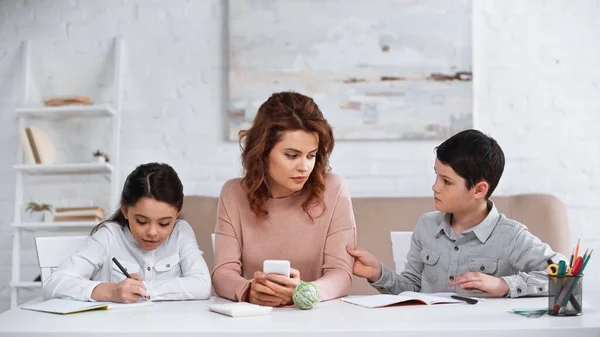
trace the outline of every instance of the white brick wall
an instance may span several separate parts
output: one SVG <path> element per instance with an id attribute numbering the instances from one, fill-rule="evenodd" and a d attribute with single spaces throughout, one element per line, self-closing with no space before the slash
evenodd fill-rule
<path id="1" fill-rule="evenodd" d="M 124 176 L 138 164 L 149 161 L 163 161 L 172 164 L 180 174 L 187 194 L 217 195 L 223 181 L 240 173 L 238 145 L 225 141 L 224 102 L 226 84 L 223 7 L 221 1 L 143 0 L 66 0 L 44 1 L 2 0 L 0 4 L 0 137 L 0 228 L 0 312 L 8 308 L 8 281 L 10 277 L 10 229 L 15 182 L 11 167 L 16 159 L 16 127 L 13 110 L 19 91 L 16 69 L 20 41 L 32 39 L 41 65 L 62 58 L 66 66 L 54 70 L 54 79 L 42 78 L 48 92 L 56 93 L 74 83 L 83 88 L 89 80 L 80 69 L 99 70 L 110 49 L 110 41 L 115 34 L 124 37 L 128 59 L 122 133 L 120 173 Z M 541 192 L 554 194 L 567 204 L 573 237 L 582 236 L 586 247 L 600 248 L 600 227 L 593 223 L 600 208 L 600 146 L 600 123 L 598 86 L 600 79 L 600 1 L 489 1 L 477 0 L 473 8 L 474 92 L 476 126 L 498 139 L 507 156 L 507 168 L 496 194 Z M 338 142 L 332 161 L 333 170 L 347 177 L 353 196 L 428 196 L 432 182 L 433 148 L 440 142 Z M 31 277 L 36 274 L 34 253 L 29 239 L 23 272 L 24 276 Z M 64 156 L 79 158 L 87 153 L 84 148 Z M 592 263 L 588 274 L 599 275 L 598 268 Z M 95 132 L 95 142 L 102 137 L 102 132 Z M 79 130 L 74 136 L 86 135 Z"/>

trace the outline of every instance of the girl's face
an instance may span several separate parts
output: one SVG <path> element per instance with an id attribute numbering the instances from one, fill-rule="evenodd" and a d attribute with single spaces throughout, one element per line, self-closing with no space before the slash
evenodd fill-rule
<path id="1" fill-rule="evenodd" d="M 267 183 L 271 198 L 279 198 L 288 196 L 302 189 L 314 168 L 316 161 L 316 155 L 319 145 L 319 137 L 317 133 L 311 133 L 301 130 L 290 130 L 282 133 L 280 138 L 269 154 L 268 161 Z"/>
<path id="2" fill-rule="evenodd" d="M 143 197 L 134 205 L 130 207 L 125 207 L 121 206 L 121 210 L 128 220 L 130 230 L 139 247 L 147 251 L 152 251 L 161 245 L 169 236 L 173 229 L 179 213 L 176 208 L 164 202 L 158 201 L 152 198 Z"/>

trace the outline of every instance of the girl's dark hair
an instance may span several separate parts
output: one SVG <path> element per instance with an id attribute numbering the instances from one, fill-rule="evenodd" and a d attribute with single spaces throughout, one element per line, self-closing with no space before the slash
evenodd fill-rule
<path id="1" fill-rule="evenodd" d="M 262 207 L 268 198 L 268 190 L 265 182 L 267 173 L 268 159 L 269 154 L 282 135 L 284 131 L 297 130 L 318 134 L 319 138 L 318 149 L 314 168 L 303 188 L 308 192 L 308 198 L 302 205 L 304 211 L 309 214 L 308 207 L 315 202 L 323 204 L 322 195 L 325 188 L 325 175 L 329 166 L 329 158 L 334 146 L 334 139 L 332 129 L 319 108 L 312 98 L 295 92 L 279 92 L 271 95 L 259 108 L 250 129 L 240 131 L 240 145 L 242 149 L 242 163 L 244 170 L 242 184 L 246 191 L 251 210 L 258 217 L 265 216 L 269 212 Z"/>
<path id="2" fill-rule="evenodd" d="M 166 203 L 176 208 L 178 212 L 182 209 L 184 196 L 183 191 L 183 186 L 177 174 L 173 168 L 167 164 L 161 163 L 148 163 L 139 166 L 132 172 L 130 173 L 125 182 L 121 196 L 120 206 L 129 207 L 135 205 L 140 199 L 145 197 Z M 93 234 L 104 225 L 105 222 L 110 221 L 119 223 L 122 228 L 130 225 L 119 207 L 117 211 L 109 218 L 103 221 L 93 228 L 91 234 Z"/>

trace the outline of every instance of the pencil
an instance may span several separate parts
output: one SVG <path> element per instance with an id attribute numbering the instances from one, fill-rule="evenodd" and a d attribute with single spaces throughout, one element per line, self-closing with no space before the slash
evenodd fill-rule
<path id="1" fill-rule="evenodd" d="M 591 255 L 593 251 L 593 248 L 584 260 L 584 262 L 581 269 L 580 270 L 579 275 L 582 275 L 583 271 L 585 268 L 588 262 L 591 257 Z"/>
<path id="2" fill-rule="evenodd" d="M 575 252 L 574 254 L 575 260 L 578 256 L 579 248 L 580 244 L 580 240 L 579 238 L 575 248 Z"/>
<path id="3" fill-rule="evenodd" d="M 579 280 L 583 275 L 583 272 L 590 258 L 593 251 L 593 249 L 592 249 L 585 259 L 582 266 L 579 270 L 577 274 L 574 278 L 571 285 L 568 289 L 568 290 L 564 299 L 562 299 L 562 303 L 558 300 L 560 297 L 560 293 L 556 300 L 553 309 L 554 312 L 558 312 L 561 307 L 565 307 L 567 304 L 572 295 L 573 290 L 575 289 L 576 285 Z M 565 288 L 560 292 L 562 293 L 564 289 L 567 289 Z"/>
<path id="4" fill-rule="evenodd" d="M 572 253 L 570 257 L 569 267 L 572 268 L 573 266 L 574 257 L 575 247 L 573 247 Z"/>

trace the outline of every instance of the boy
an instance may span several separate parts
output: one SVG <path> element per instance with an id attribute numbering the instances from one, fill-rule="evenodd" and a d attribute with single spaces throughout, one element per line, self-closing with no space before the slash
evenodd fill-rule
<path id="1" fill-rule="evenodd" d="M 363 249 L 347 247 L 348 253 L 355 258 L 353 270 L 355 275 L 366 278 L 372 286 L 382 293 L 397 294 L 404 291 L 439 292 L 453 292 L 482 297 L 515 297 L 547 294 L 548 284 L 546 273 L 547 261 L 551 260 L 555 263 L 566 259 L 530 233 L 524 225 L 499 214 L 490 198 L 502 175 L 505 161 L 503 151 L 494 139 L 476 130 L 466 130 L 451 137 L 436 148 L 437 157 L 435 164 L 436 179 L 433 188 L 436 212 L 427 213 L 420 218 L 413 233 L 405 270 L 400 274 L 396 274 L 386 266 L 381 264 L 376 257 Z"/>

